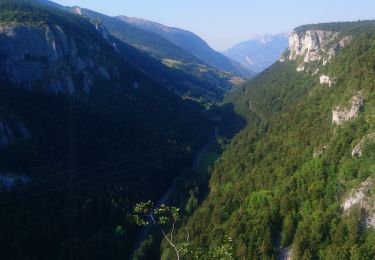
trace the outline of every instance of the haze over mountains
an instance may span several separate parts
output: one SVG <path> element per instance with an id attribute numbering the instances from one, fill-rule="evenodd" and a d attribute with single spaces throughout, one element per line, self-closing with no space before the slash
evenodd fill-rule
<path id="1" fill-rule="evenodd" d="M 258 73 L 270 66 L 276 61 L 277 61 L 288 46 L 288 39 L 289 33 L 280 33 L 282 34 L 273 35 L 267 34 L 262 36 L 258 36 L 254 38 L 247 41 L 242 42 L 234 46 L 223 52 L 223 54 L 234 60 L 235 60 L 253 71 Z"/>
<path id="2" fill-rule="evenodd" d="M 145 30 L 155 33 L 163 37 L 178 46 L 187 51 L 206 63 L 215 68 L 234 73 L 238 74 L 245 77 L 249 77 L 254 76 L 254 73 L 250 70 L 236 62 L 227 58 L 220 53 L 212 49 L 205 41 L 195 34 L 191 32 L 177 28 L 169 27 L 161 24 L 138 18 L 123 16 L 116 17 L 121 20 Z"/>

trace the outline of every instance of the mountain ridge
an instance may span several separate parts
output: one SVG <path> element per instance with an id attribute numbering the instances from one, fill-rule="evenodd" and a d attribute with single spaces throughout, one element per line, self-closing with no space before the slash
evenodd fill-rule
<path id="1" fill-rule="evenodd" d="M 231 91 L 224 101 L 235 106 L 235 111 L 247 120 L 247 125 L 231 142 L 212 170 L 207 197 L 192 215 L 187 218 L 186 228 L 190 231 L 193 247 L 198 248 L 197 254 L 223 244 L 227 237 L 232 238 L 231 251 L 234 257 L 246 259 L 272 259 L 287 255 L 292 259 L 371 259 L 375 257 L 375 250 L 371 247 L 375 241 L 373 200 L 373 179 L 375 174 L 374 139 L 375 120 L 373 116 L 375 91 L 373 85 L 375 72 L 373 67 L 374 57 L 375 21 L 362 21 L 347 23 L 329 23 L 298 27 L 292 33 L 289 49 L 284 53 L 287 58 L 279 61 L 253 79 Z M 322 74 L 332 79 L 331 83 L 321 79 Z M 182 239 L 185 230 L 181 230 L 178 236 Z M 305 70 L 298 69 L 303 62 Z M 169 250 L 163 246 L 163 252 Z M 203 253 L 200 259 L 206 259 Z"/>
<path id="2" fill-rule="evenodd" d="M 189 31 L 182 29 L 174 27 L 170 27 L 154 22 L 139 18 L 129 17 L 123 15 L 115 17 L 121 20 L 145 30 L 155 33 L 159 35 L 187 51 L 206 63 L 216 68 L 233 73 L 240 75 L 238 76 L 250 77 L 255 75 L 249 71 L 248 71 L 243 67 L 235 62 L 228 59 L 218 52 L 213 50 L 204 40 L 197 35 Z"/>
<path id="3" fill-rule="evenodd" d="M 270 66 L 276 61 L 277 61 L 288 45 L 288 38 L 289 34 L 285 33 L 280 34 L 272 35 L 271 34 L 259 35 L 249 40 L 239 43 L 234 46 L 223 52 L 223 54 L 239 62 L 243 65 L 249 68 L 258 73 Z"/>
<path id="4" fill-rule="evenodd" d="M 212 123 L 202 111 L 204 107 L 176 93 L 177 87 L 170 89 L 137 68 L 130 60 L 144 56 L 128 46 L 118 43 L 117 49 L 113 44 L 112 39 L 100 25 L 96 26 L 84 18 L 67 11 L 24 0 L 0 0 L 0 134 L 0 208 L 3 213 L 0 217 L 0 259 L 127 259 L 132 250 L 137 229 L 129 217 L 134 204 L 139 200 L 156 199 L 183 170 L 190 167 L 194 151 L 211 135 Z M 179 78 L 179 74 L 170 76 Z M 68 78 L 70 83 L 63 82 Z"/>

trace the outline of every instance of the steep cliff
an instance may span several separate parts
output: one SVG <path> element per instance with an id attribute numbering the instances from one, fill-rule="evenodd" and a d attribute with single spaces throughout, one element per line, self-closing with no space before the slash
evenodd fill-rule
<path id="1" fill-rule="evenodd" d="M 7 19 L 2 19 L 0 25 L 0 57 L 1 77 L 29 89 L 37 86 L 46 88 L 56 93 L 62 93 L 89 92 L 95 80 L 107 80 L 118 77 L 119 73 L 111 56 L 115 57 L 115 52 L 109 48 L 99 32 L 86 21 L 71 17 L 62 23 L 56 18 L 58 14 L 52 14 L 46 18 L 42 16 L 27 20 L 23 17 L 10 12 Z M 79 24 L 80 28 L 74 31 L 70 28 L 78 28 L 73 24 Z M 85 31 L 85 27 L 89 28 L 89 32 Z"/>
<path id="2" fill-rule="evenodd" d="M 316 62 L 320 64 L 325 65 L 336 55 L 339 50 L 346 47 L 350 43 L 352 39 L 352 35 L 343 35 L 338 32 L 333 31 L 310 29 L 312 30 L 301 31 L 303 32 L 294 31 L 290 34 L 289 39 L 289 47 L 287 51 L 283 55 L 280 60 L 282 63 L 286 60 L 292 61 L 296 61 L 298 65 L 298 71 L 304 71 L 309 63 Z"/>
<path id="3" fill-rule="evenodd" d="M 101 25 L 90 22 L 76 14 L 36 4 L 34 0 L 0 0 L 0 211 L 0 259 L 127 259 L 134 245 L 137 229 L 126 216 L 130 216 L 133 205 L 138 201 L 147 198 L 155 200 L 185 168 L 190 167 L 192 154 L 209 135 L 212 125 L 201 112 L 202 107 L 177 95 L 165 85 L 152 79 L 147 73 L 139 70 L 133 63 L 145 57 L 124 45 L 110 44 L 112 39 Z M 180 74 L 170 73 L 170 82 L 174 77 L 181 81 Z M 149 63 L 149 70 L 154 69 L 154 63 Z"/>
<path id="4" fill-rule="evenodd" d="M 222 97 L 225 90 L 231 87 L 236 78 L 230 73 L 224 72 L 208 65 L 187 51 L 181 48 L 159 35 L 155 33 L 147 31 L 114 17 L 112 17 L 80 7 L 68 7 L 58 6 L 58 8 L 69 11 L 91 22 L 106 41 L 111 46 L 131 65 L 144 73 L 149 77 L 173 91 L 182 97 L 200 101 L 216 101 Z"/>

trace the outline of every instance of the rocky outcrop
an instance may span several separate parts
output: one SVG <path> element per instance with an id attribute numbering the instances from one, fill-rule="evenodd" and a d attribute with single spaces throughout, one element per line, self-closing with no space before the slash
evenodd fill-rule
<path id="1" fill-rule="evenodd" d="M 12 190 L 15 187 L 19 185 L 23 185 L 27 184 L 30 180 L 30 178 L 24 175 L 20 175 L 12 173 L 0 173 L 0 192 Z"/>
<path id="2" fill-rule="evenodd" d="M 337 32 L 321 30 L 316 30 L 312 29 L 304 32 L 298 32 L 294 31 L 290 34 L 289 39 L 289 48 L 287 52 L 280 58 L 280 62 L 285 62 L 285 60 L 290 60 L 292 61 L 299 60 L 300 56 L 302 59 L 302 63 L 298 64 L 297 71 L 305 71 L 301 69 L 302 64 L 307 64 L 314 61 L 320 61 L 325 66 L 336 54 L 338 50 L 343 48 L 348 45 L 352 41 L 352 37 L 348 35 L 343 37 L 339 40 L 340 34 Z"/>
<path id="3" fill-rule="evenodd" d="M 11 143 L 12 140 L 14 136 L 12 131 L 8 125 L 4 122 L 0 122 L 0 145 L 5 145 Z"/>
<path id="4" fill-rule="evenodd" d="M 358 144 L 354 147 L 351 153 L 352 156 L 355 157 L 361 157 L 363 154 L 363 147 L 368 144 L 370 143 L 374 143 L 375 141 L 375 133 L 370 133 L 362 138 Z"/>
<path id="5" fill-rule="evenodd" d="M 353 157 L 361 157 L 363 153 L 362 152 L 362 144 L 360 143 L 356 145 L 353 149 L 351 153 Z"/>
<path id="6" fill-rule="evenodd" d="M 18 121 L 12 120 L 11 124 L 8 120 L 0 120 L 0 146 L 3 145 L 7 145 L 12 143 L 16 138 L 20 138 L 29 139 L 31 138 L 31 135 L 29 131 L 25 126 L 24 124 Z"/>
<path id="7" fill-rule="evenodd" d="M 337 125 L 341 125 L 345 122 L 352 120 L 357 117 L 360 111 L 364 104 L 363 101 L 363 97 L 361 93 L 358 93 L 358 94 L 352 97 L 352 104 L 350 110 L 346 109 L 341 109 L 340 107 L 336 107 L 332 112 L 332 123 Z"/>
<path id="8" fill-rule="evenodd" d="M 297 67 L 296 71 L 299 72 L 305 71 L 305 65 L 306 64 L 302 63 Z"/>
<path id="9" fill-rule="evenodd" d="M 349 213 L 353 207 L 358 207 L 364 210 L 366 214 L 366 218 L 365 220 L 367 227 L 371 227 L 375 228 L 375 204 L 373 200 L 373 196 L 372 192 L 374 187 L 374 178 L 370 178 L 365 181 L 361 183 L 357 189 L 352 190 L 348 198 L 342 203 L 341 207 L 345 213 Z"/>
<path id="10" fill-rule="evenodd" d="M 79 90 L 88 92 L 93 83 L 94 79 L 98 77 L 107 80 L 111 79 L 114 75 L 115 67 L 106 61 L 106 57 L 101 52 L 101 47 L 85 38 L 75 35 L 67 34 L 61 26 L 57 25 L 41 25 L 10 23 L 2 23 L 0 26 L 0 78 L 9 80 L 16 84 L 29 89 L 33 88 L 36 83 L 53 92 L 58 93 L 68 93 L 73 94 Z"/>
<path id="11" fill-rule="evenodd" d="M 331 87 L 333 83 L 333 81 L 330 77 L 326 75 L 322 75 L 321 77 L 320 75 L 320 84 L 328 84 L 329 87 Z"/>
<path id="12" fill-rule="evenodd" d="M 329 31 L 317 30 L 309 30 L 304 33 L 300 34 L 292 32 L 289 38 L 289 47 L 290 49 L 289 60 L 296 60 L 299 56 L 303 56 L 303 60 L 306 64 L 312 61 L 322 60 L 322 52 L 326 47 L 329 43 L 338 37 L 338 33 L 333 32 Z"/>
<path id="13" fill-rule="evenodd" d="M 325 145 L 323 146 L 317 150 L 317 151 L 313 153 L 313 158 L 316 158 L 322 155 L 327 148 L 327 146 Z"/>
<path id="14" fill-rule="evenodd" d="M 312 76 L 313 76 L 317 75 L 320 71 L 318 67 L 312 74 Z"/>
<path id="15" fill-rule="evenodd" d="M 78 15 L 82 15 L 82 9 L 80 7 L 76 6 L 74 7 L 73 8 L 73 13 L 77 14 Z"/>

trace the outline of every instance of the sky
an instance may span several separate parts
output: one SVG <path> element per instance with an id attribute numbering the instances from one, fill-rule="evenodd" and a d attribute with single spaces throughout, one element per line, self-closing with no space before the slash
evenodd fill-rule
<path id="1" fill-rule="evenodd" d="M 292 29 L 300 25 L 314 23 L 340 21 L 353 21 L 371 19 L 375 19 L 375 0 L 312 0 L 308 1 L 292 0 L 104 0 L 53 0 L 58 3 L 64 5 L 85 7 L 111 16 L 122 15 L 137 17 L 188 30 L 197 34 L 209 43 L 214 49 L 222 51 L 238 43 L 266 33 L 273 34 L 292 31 Z"/>

